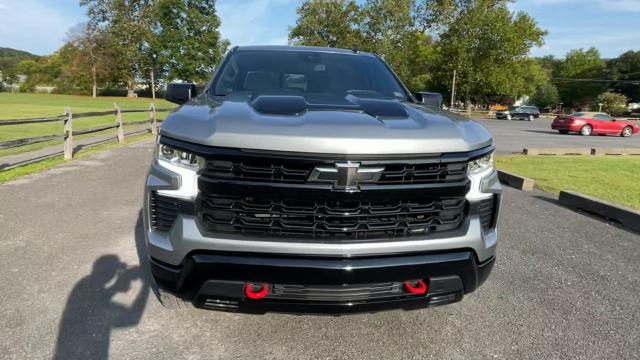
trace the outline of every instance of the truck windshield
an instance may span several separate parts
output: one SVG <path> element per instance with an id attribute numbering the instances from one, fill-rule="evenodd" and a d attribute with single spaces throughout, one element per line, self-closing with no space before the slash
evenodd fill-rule
<path id="1" fill-rule="evenodd" d="M 365 55 L 306 51 L 242 50 L 233 53 L 223 66 L 214 86 L 214 95 L 225 95 L 244 92 L 263 94 L 319 95 L 326 97 L 342 98 L 350 93 L 362 96 L 407 100 L 405 92 L 397 79 L 389 69 L 379 58 Z"/>

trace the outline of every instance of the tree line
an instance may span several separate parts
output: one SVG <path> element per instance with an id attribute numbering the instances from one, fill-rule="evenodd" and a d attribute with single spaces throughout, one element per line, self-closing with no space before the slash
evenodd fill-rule
<path id="1" fill-rule="evenodd" d="M 183 80 L 197 82 L 206 82 L 229 46 L 228 40 L 222 38 L 219 31 L 221 20 L 217 15 L 214 0 L 80 0 L 80 5 L 86 8 L 89 20 L 71 29 L 63 46 L 51 55 L 22 61 L 17 66 L 15 73 L 27 75 L 27 80 L 20 88 L 24 91 L 33 91 L 36 85 L 46 84 L 56 86 L 58 93 L 91 93 L 96 96 L 99 88 L 110 89 L 127 89 L 127 96 L 133 96 L 135 83 L 146 83 L 150 89 L 161 81 Z"/>
<path id="2" fill-rule="evenodd" d="M 628 101 L 640 102 L 640 51 L 630 51 L 615 59 L 604 60 L 595 48 L 570 50 L 563 59 L 550 56 L 535 58 L 529 57 L 530 49 L 543 45 L 546 32 L 525 11 L 514 12 L 509 9 L 510 0 L 367 0 L 363 2 L 352 0 L 306 0 L 297 9 L 297 21 L 289 30 L 290 44 L 350 48 L 377 53 L 383 57 L 412 91 L 435 91 L 451 97 L 454 70 L 456 74 L 456 98 L 465 104 L 505 104 L 518 98 L 529 97 L 529 102 L 543 108 L 552 108 L 561 103 L 567 108 L 581 108 L 602 103 L 605 111 L 620 112 Z M 126 88 L 131 96 L 135 82 L 148 84 L 178 80 L 206 82 L 230 44 L 218 33 L 221 21 L 216 13 L 214 0 L 80 0 L 80 4 L 87 9 L 89 22 L 73 28 L 65 45 L 50 56 L 19 62 L 17 71 L 29 77 L 23 88 L 28 91 L 38 84 L 53 84 L 62 92 L 91 92 L 95 95 L 98 88 Z"/>
<path id="3" fill-rule="evenodd" d="M 440 92 L 450 98 L 453 85 L 453 73 L 456 72 L 456 98 L 467 104 L 509 103 L 515 99 L 529 97 L 529 103 L 548 109 L 561 104 L 565 107 L 578 109 L 603 104 L 603 110 L 615 113 L 623 112 L 628 101 L 640 102 L 640 52 L 629 51 L 615 59 L 603 60 L 596 48 L 570 50 L 562 60 L 551 56 L 533 58 L 528 55 L 534 46 L 542 46 L 547 32 L 539 27 L 534 19 L 524 12 L 511 12 L 508 6 L 511 0 L 368 0 L 362 3 L 351 0 L 307 0 L 297 10 L 298 18 L 296 24 L 290 28 L 289 39 L 292 44 L 354 48 L 377 53 L 385 59 L 412 91 L 428 90 Z"/>

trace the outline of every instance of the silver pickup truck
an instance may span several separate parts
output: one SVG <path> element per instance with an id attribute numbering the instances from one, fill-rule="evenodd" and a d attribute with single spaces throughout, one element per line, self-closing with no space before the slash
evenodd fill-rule
<path id="1" fill-rule="evenodd" d="M 163 122 L 145 188 L 144 219 L 148 257 L 161 302 L 170 307 L 188 302 L 202 308 L 261 313 L 267 311 L 339 313 L 429 307 L 455 302 L 484 283 L 494 265 L 501 189 L 493 163 L 493 142 L 490 133 L 477 122 L 443 110 L 440 103 L 424 102 L 410 92 L 381 58 L 371 53 L 331 48 L 273 46 L 233 47 L 204 89 L 193 84 L 169 84 L 166 99 L 182 105 Z"/>

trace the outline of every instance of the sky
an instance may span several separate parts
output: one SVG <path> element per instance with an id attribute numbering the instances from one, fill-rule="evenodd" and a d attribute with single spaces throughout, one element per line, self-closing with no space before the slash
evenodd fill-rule
<path id="1" fill-rule="evenodd" d="M 628 50 L 640 50 L 640 0 L 517 0 L 510 7 L 515 11 L 525 11 L 535 18 L 540 27 L 548 31 L 544 46 L 532 50 L 530 55 L 539 56 L 551 54 L 561 58 L 570 49 L 596 46 L 604 58 L 612 58 Z M 8 47 L 27 51 L 40 55 L 50 54 L 63 44 L 68 30 L 79 22 L 86 21 L 85 9 L 79 6 L 79 0 L 0 0 L 0 47 Z M 288 29 L 295 24 L 297 7 L 303 0 L 218 0 L 216 5 L 222 21 L 221 34 L 235 45 L 268 44 L 287 44 Z"/>

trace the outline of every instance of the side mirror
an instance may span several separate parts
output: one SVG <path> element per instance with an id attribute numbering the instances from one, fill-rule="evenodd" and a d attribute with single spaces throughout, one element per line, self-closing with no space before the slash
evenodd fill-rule
<path id="1" fill-rule="evenodd" d="M 418 92 L 415 97 L 423 104 L 427 106 L 432 107 L 439 109 L 442 109 L 443 102 L 443 98 L 442 94 L 438 93 L 430 92 Z"/>
<path id="2" fill-rule="evenodd" d="M 189 101 L 194 97 L 198 95 L 198 88 L 196 84 L 190 83 L 172 83 L 168 84 L 165 98 L 169 101 L 177 104 L 181 104 L 185 103 Z"/>

